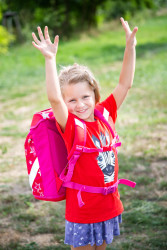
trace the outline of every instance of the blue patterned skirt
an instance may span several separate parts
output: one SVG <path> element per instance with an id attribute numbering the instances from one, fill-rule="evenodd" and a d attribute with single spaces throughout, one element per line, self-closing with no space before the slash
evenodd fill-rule
<path id="1" fill-rule="evenodd" d="M 108 245 L 109 244 L 113 241 L 113 236 L 121 235 L 120 234 L 119 223 L 123 222 L 122 221 L 122 215 L 113 218 L 109 220 L 97 223 L 84 224 L 82 223 L 76 223 L 70 222 L 66 220 L 65 223 L 65 239 L 64 243 L 70 245 L 74 247 L 85 246 L 89 244 L 92 246 L 95 244 L 98 246 L 103 244 L 104 239 Z"/>

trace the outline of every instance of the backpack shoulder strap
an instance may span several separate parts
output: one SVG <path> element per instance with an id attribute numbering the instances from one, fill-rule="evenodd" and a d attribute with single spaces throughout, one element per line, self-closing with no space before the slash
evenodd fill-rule
<path id="1" fill-rule="evenodd" d="M 121 142 L 119 141 L 119 137 L 117 133 L 114 131 L 113 130 L 111 126 L 108 121 L 109 119 L 109 113 L 104 107 L 103 111 L 103 115 L 99 110 L 95 109 L 95 115 L 103 121 L 108 127 L 111 133 L 113 138 L 112 143 L 112 147 L 119 147 L 121 146 Z M 116 151 L 117 153 L 117 150 Z"/>
<path id="2" fill-rule="evenodd" d="M 98 110 L 96 108 L 94 112 L 96 116 L 100 119 L 108 126 L 113 137 L 114 139 L 115 135 L 115 134 L 108 121 L 109 115 L 109 111 L 108 113 L 107 109 L 104 108 L 103 113 L 103 114 Z"/>
<path id="3" fill-rule="evenodd" d="M 81 151 L 80 149 L 84 147 L 86 143 L 86 126 L 84 122 L 85 121 L 80 121 L 80 120 L 76 118 L 74 119 L 75 123 L 75 134 L 74 139 L 73 146 L 68 156 L 68 161 L 71 158 L 74 153 L 76 153 L 76 151 L 80 152 Z"/>
<path id="4" fill-rule="evenodd" d="M 75 165 L 83 150 L 82 150 L 86 143 L 86 124 L 82 121 L 76 118 L 75 119 L 75 134 L 74 139 L 73 146 L 68 156 L 68 163 L 66 167 L 62 172 L 59 177 L 63 182 L 68 182 L 71 180 L 73 173 Z"/>

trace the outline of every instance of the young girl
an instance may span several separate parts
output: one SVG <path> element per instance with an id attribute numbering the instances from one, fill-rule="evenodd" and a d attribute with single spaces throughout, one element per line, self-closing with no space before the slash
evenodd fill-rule
<path id="1" fill-rule="evenodd" d="M 135 67 L 135 50 L 136 40 L 135 36 L 138 29 L 136 26 L 131 33 L 128 23 L 121 18 L 122 25 L 126 34 L 126 45 L 121 73 L 118 84 L 111 95 L 101 103 L 100 98 L 98 83 L 93 75 L 87 67 L 75 64 L 73 66 L 63 67 L 58 78 L 56 67 L 56 56 L 58 48 L 59 36 L 55 37 L 54 44 L 50 40 L 47 26 L 44 30 L 44 37 L 40 27 L 38 27 L 39 41 L 33 32 L 32 35 L 34 40 L 32 43 L 35 48 L 39 49 L 45 58 L 47 94 L 56 119 L 56 124 L 65 142 L 68 152 L 72 149 L 75 131 L 75 117 L 86 124 L 86 147 L 91 148 L 99 148 L 110 145 L 113 139 L 112 135 L 106 124 L 96 116 L 94 112 L 95 108 L 100 110 L 106 108 L 110 123 L 113 128 L 117 115 L 117 111 L 123 102 L 133 82 Z M 111 243 L 114 235 L 119 235 L 119 224 L 121 221 L 121 215 L 123 211 L 123 206 L 120 199 L 117 187 L 115 192 L 106 195 L 97 193 L 82 192 L 82 198 L 85 205 L 79 208 L 77 199 L 78 189 L 66 188 L 66 201 L 65 244 L 71 245 L 71 249 L 76 249 L 80 250 L 89 249 L 97 249 L 99 250 L 106 249 L 106 245 Z M 83 153 L 76 164 L 71 181 L 78 183 L 95 187 L 108 187 L 112 185 L 117 181 L 118 175 L 118 163 L 116 150 L 113 147 L 110 151 L 102 152 Z"/>

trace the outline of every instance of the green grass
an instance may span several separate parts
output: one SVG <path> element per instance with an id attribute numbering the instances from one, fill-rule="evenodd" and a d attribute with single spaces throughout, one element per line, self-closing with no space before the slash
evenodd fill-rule
<path id="1" fill-rule="evenodd" d="M 121 236 L 115 238 L 112 245 L 106 249 L 132 250 L 139 249 L 154 250 L 167 248 L 166 232 L 167 214 L 167 183 L 165 178 L 167 167 L 167 145 L 166 141 L 167 121 L 167 86 L 166 82 L 167 76 L 167 32 L 167 16 L 165 14 L 140 20 L 138 23 L 130 21 L 131 28 L 138 24 L 139 29 L 137 35 L 137 59 L 134 83 L 124 104 L 119 111 L 116 127 L 122 142 L 122 146 L 119 150 L 119 177 L 134 180 L 137 184 L 135 189 L 120 185 L 119 189 L 125 210 L 121 227 Z M 51 249 L 70 249 L 63 244 L 64 234 L 64 215 L 65 201 L 57 203 L 39 201 L 34 199 L 29 188 L 23 149 L 24 140 L 30 124 L 33 113 L 46 108 L 50 106 L 47 99 L 45 85 L 45 73 L 44 60 L 40 52 L 34 49 L 30 40 L 25 44 L 10 48 L 8 55 L 2 55 L 0 59 L 0 117 L 1 121 L 0 128 L 0 215 L 0 250 L 9 249 L 23 250 L 38 249 L 42 250 Z M 119 79 L 125 44 L 125 35 L 119 22 L 116 21 L 100 29 L 66 42 L 60 40 L 59 48 L 57 57 L 58 69 L 63 65 L 73 64 L 75 62 L 88 65 L 100 82 L 102 100 L 115 88 Z M 46 236 L 46 244 L 38 242 L 39 235 L 43 240 Z M 47 242 L 47 235 L 52 235 L 51 242 Z M 28 236 L 29 241 L 25 241 L 25 235 Z"/>

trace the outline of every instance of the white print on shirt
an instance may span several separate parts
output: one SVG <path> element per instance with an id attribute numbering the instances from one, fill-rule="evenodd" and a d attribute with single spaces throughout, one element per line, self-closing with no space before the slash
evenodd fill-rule
<path id="1" fill-rule="evenodd" d="M 114 181 L 115 169 L 115 156 L 113 151 L 111 150 L 112 151 L 100 152 L 97 158 L 97 162 L 102 171 L 104 175 L 104 182 L 107 183 Z M 109 146 L 110 144 L 110 139 L 109 135 L 106 130 L 105 135 L 101 132 L 99 138 L 100 136 L 100 140 L 98 138 L 93 135 L 92 134 L 92 139 L 94 143 L 97 148 L 101 148 L 101 146 L 102 143 L 102 146 Z M 100 142 L 100 141 L 101 139 L 101 145 Z"/>

